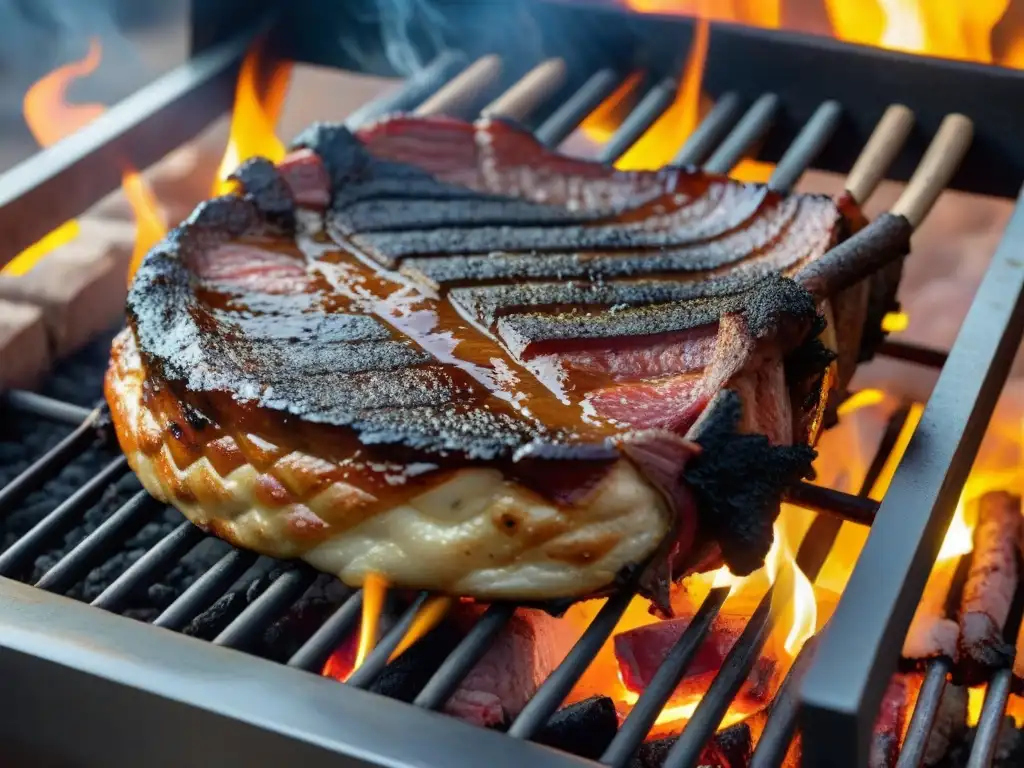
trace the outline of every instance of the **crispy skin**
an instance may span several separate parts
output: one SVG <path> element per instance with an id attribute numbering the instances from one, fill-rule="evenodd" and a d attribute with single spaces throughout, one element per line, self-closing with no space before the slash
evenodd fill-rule
<path id="1" fill-rule="evenodd" d="M 127 301 L 130 327 L 115 343 L 106 388 L 121 444 L 147 489 L 227 540 L 277 556 L 301 557 L 355 585 L 372 569 L 403 586 L 434 588 L 482 598 L 539 599 L 593 594 L 653 555 L 662 566 L 648 587 L 724 560 L 738 572 L 756 569 L 767 550 L 781 489 L 807 471 L 823 406 L 836 380 L 819 335 L 831 310 L 784 276 L 815 260 L 846 234 L 851 219 L 827 197 L 788 195 L 684 169 L 626 173 L 549 153 L 526 134 L 505 124 L 396 118 L 355 136 L 338 126 L 314 126 L 280 167 L 256 159 L 236 174 L 243 194 L 208 202 L 146 257 Z M 748 478 L 739 494 L 723 492 L 726 475 Z M 845 338 L 822 336 L 830 349 L 843 351 Z"/>

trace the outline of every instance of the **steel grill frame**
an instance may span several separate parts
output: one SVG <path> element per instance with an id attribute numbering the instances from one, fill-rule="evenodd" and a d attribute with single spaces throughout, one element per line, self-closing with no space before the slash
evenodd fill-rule
<path id="1" fill-rule="evenodd" d="M 511 617 L 516 606 L 493 604 L 435 672 L 410 706 L 358 690 L 374 682 L 427 593 L 418 596 L 347 685 L 285 668 L 316 672 L 358 620 L 363 594 L 353 593 L 283 666 L 238 653 L 301 596 L 316 575 L 303 564 L 288 569 L 209 644 L 156 628 L 178 630 L 215 600 L 259 558 L 254 554 L 232 549 L 148 626 L 113 615 L 130 595 L 166 571 L 206 536 L 185 521 L 123 573 L 89 607 L 44 590 L 65 591 L 141 526 L 156 504 L 143 493 L 132 498 L 42 577 L 37 589 L 0 577 L 0 680 L 23 693 L 21 706 L 0 721 L 1 738 L 40 756 L 61 748 L 50 737 L 54 717 L 60 717 L 74 764 L 134 767 L 143 753 L 155 764 L 277 765 L 286 761 L 314 766 L 475 765 L 480 754 L 497 768 L 535 764 L 551 768 L 597 764 L 531 742 L 608 637 L 633 594 L 625 591 L 610 599 L 566 659 L 545 682 L 505 736 L 420 710 L 439 710 Z M 876 594 L 862 589 L 843 599 L 828 632 L 807 644 L 776 697 L 754 758 L 756 766 L 778 765 L 799 722 L 812 724 L 803 746 L 811 764 L 857 765 L 884 686 L 917 598 L 955 502 L 1024 328 L 1023 275 L 1011 266 L 1024 225 L 1024 206 L 1019 205 L 952 353 L 888 341 L 880 353 L 943 371 L 926 412 L 943 410 L 953 456 L 940 467 L 903 462 L 893 486 L 935 495 L 934 505 L 911 504 L 918 537 L 899 541 L 898 559 L 911 575 L 898 589 L 898 606 L 880 607 Z M 172 150 L 230 107 L 234 77 L 254 31 L 227 37 L 243 5 L 237 0 L 197 3 L 193 61 L 124 102 L 66 144 L 41 153 L 2 178 L 0 201 L 1 262 L 115 187 L 108 153 L 141 147 L 128 157 L 142 167 Z M 762 157 L 778 161 L 772 183 L 787 190 L 810 164 L 836 171 L 850 165 L 834 148 L 852 133 L 831 93 L 819 94 L 828 73 L 816 73 L 805 93 L 776 87 L 785 66 L 763 68 L 753 94 L 749 81 L 723 80 L 724 62 L 748 44 L 760 59 L 781 46 L 799 61 L 809 50 L 899 64 L 918 79 L 926 66 L 949 71 L 988 94 L 1024 84 L 1019 74 L 883 54 L 716 25 L 711 32 L 706 79 L 717 103 L 675 159 L 726 173 L 763 138 Z M 875 524 L 866 553 L 908 506 L 888 497 L 881 507 L 865 495 L 892 449 L 907 412 L 895 413 L 858 496 L 805 484 L 792 491 L 791 500 L 822 511 L 798 553 L 798 563 L 812 576 L 821 567 L 843 519 Z M 102 409 L 93 411 L 24 392 L 5 393 L 0 407 L 73 426 L 73 431 L 0 492 L 0 515 L 49 480 L 105 432 Z M 604 765 L 626 766 L 696 651 L 726 595 L 716 590 L 706 601 L 601 759 Z M 772 625 L 767 599 L 753 616 L 707 695 L 665 765 L 688 765 L 712 735 Z M 623 70 L 613 67 L 578 73 L 532 127 L 543 142 L 555 147 L 621 82 Z M 0 576 L 18 572 L 51 536 L 79 517 L 128 468 L 121 457 L 69 497 L 0 557 Z M 477 57 L 478 51 L 442 52 L 425 70 L 389 97 L 368 104 L 349 120 L 351 127 L 391 111 L 414 109 Z M 675 82 L 673 72 L 650 79 L 645 97 L 603 149 L 602 160 L 611 161 L 627 150 L 669 106 Z M 945 680 L 945 661 L 930 667 L 904 750 L 909 760 L 923 748 Z M 852 616 L 866 624 L 874 655 L 841 676 L 832 667 Z M 991 684 L 976 743 L 978 753 L 993 749 L 1010 679 L 1005 674 Z M 304 61 L 338 64 L 337 52 L 315 39 L 300 57 L 287 33 L 279 48 Z M 55 187 L 91 175 L 76 195 L 31 217 Z M 109 712 L 138 717 L 136 736 L 109 738 Z M 884 94 L 859 95 L 858 125 L 894 99 Z M 968 353 L 987 320 L 999 336 L 984 346 L 985 365 Z M 971 401 L 953 409 L 943 397 L 955 385 L 972 392 Z M 983 156 L 969 163 L 954 185 L 971 189 Z M 918 138 L 894 174 L 900 179 L 924 143 Z M 676 19 L 673 29 L 688 40 L 689 23 Z M 297 19 L 311 12 L 310 2 L 295 2 Z M 938 125 L 930 101 L 923 129 Z M 864 554 L 859 572 L 878 561 Z M 1000 311 L 984 309 L 993 299 L 1002 299 Z M 183 113 L 194 115 L 191 121 L 166 120 Z M 1002 179 L 990 191 L 1007 194 Z"/>

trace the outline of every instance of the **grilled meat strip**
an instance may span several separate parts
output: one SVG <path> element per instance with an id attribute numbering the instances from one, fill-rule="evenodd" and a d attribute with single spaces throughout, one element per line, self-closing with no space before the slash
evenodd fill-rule
<path id="1" fill-rule="evenodd" d="M 373 570 L 400 586 L 435 589 L 481 598 L 543 599 L 586 596 L 610 588 L 644 564 L 644 589 L 663 598 L 665 584 L 691 570 L 726 563 L 739 574 L 758 568 L 768 550 L 782 488 L 808 473 L 827 395 L 851 373 L 831 363 L 857 360 L 869 291 L 862 282 L 838 296 L 816 296 L 786 275 L 807 273 L 818 287 L 833 268 L 818 260 L 862 221 L 853 208 L 815 195 L 788 195 L 687 169 L 627 172 L 554 154 L 511 124 L 397 117 L 354 135 L 338 125 L 314 125 L 279 166 L 257 158 L 237 171 L 238 194 L 207 202 L 146 256 L 128 298 L 129 328 L 115 340 L 106 388 L 121 446 L 148 490 L 219 536 L 276 557 L 300 557 L 354 585 Z M 901 257 L 907 244 L 886 245 Z"/>

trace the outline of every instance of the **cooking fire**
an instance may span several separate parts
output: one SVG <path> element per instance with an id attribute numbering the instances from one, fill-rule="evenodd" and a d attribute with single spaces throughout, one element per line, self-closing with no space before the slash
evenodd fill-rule
<path id="1" fill-rule="evenodd" d="M 648 52 L 604 64 L 577 57 L 575 33 L 526 67 L 502 44 L 445 51 L 399 84 L 330 74 L 348 115 L 321 114 L 323 81 L 274 36 L 274 26 L 214 44 L 187 76 L 232 83 L 233 105 L 220 133 L 212 132 L 186 146 L 200 159 L 176 190 L 128 142 L 101 136 L 97 127 L 125 106 L 73 103 L 68 88 L 102 65 L 105 43 L 83 40 L 84 54 L 40 78 L 23 96 L 24 120 L 41 148 L 95 143 L 115 161 L 135 237 L 82 271 L 106 274 L 103 291 L 81 282 L 65 253 L 99 249 L 88 239 L 99 210 L 66 208 L 0 268 L 0 601 L 10 580 L 140 620 L 124 630 L 152 637 L 153 661 L 181 634 L 317 674 L 292 676 L 326 732 L 309 741 L 368 756 L 375 749 L 404 751 L 419 708 L 448 715 L 422 720 L 429 744 L 411 763 L 455 765 L 445 751 L 461 740 L 511 766 L 1012 766 L 1024 758 L 1024 554 L 1016 377 L 996 410 L 996 396 L 1020 339 L 1010 205 L 948 188 L 985 191 L 977 153 L 1008 151 L 972 101 L 878 82 L 879 96 L 848 94 L 847 86 L 798 93 L 830 78 L 808 72 L 806 85 L 780 52 L 780 72 L 750 72 L 754 84 L 782 77 L 771 91 L 747 85 L 729 63 L 736 41 L 874 58 L 899 71 L 1007 78 L 1024 65 L 1024 6 L 839 1 L 703 4 L 686 0 L 525 1 L 547 17 L 608 26 L 608 40 L 651 34 Z M 663 30 L 680 29 L 685 42 L 666 60 Z M 21 652 L 0 611 L 0 667 L 8 643 Z M 971 247 L 986 239 L 1001 246 L 989 265 Z M 851 649 L 849 673 L 835 664 L 839 648 Z M 205 150 L 226 133 L 222 156 Z M 368 86 L 368 104 L 346 90 Z"/>

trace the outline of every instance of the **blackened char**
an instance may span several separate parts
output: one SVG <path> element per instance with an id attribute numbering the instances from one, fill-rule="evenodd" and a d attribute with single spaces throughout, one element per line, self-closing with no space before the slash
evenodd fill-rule
<path id="1" fill-rule="evenodd" d="M 743 573 L 761 564 L 782 489 L 808 473 L 813 452 L 808 446 L 830 359 L 816 337 L 822 330 L 821 299 L 789 276 L 811 275 L 814 285 L 831 285 L 833 274 L 860 275 L 847 264 L 817 270 L 816 265 L 851 228 L 844 210 L 822 195 L 791 195 L 683 168 L 630 173 L 552 153 L 522 131 L 495 121 L 412 120 L 387 118 L 356 135 L 337 125 L 317 125 L 295 142 L 293 153 L 275 168 L 257 159 L 235 174 L 243 195 L 209 201 L 147 257 L 131 289 L 127 310 L 148 371 L 198 410 L 216 409 L 217 397 L 304 423 L 329 426 L 362 445 L 385 445 L 412 459 L 452 464 L 500 461 L 513 477 L 526 460 L 574 461 L 591 469 L 559 473 L 588 488 L 620 451 L 649 475 L 678 517 L 661 581 L 718 558 Z M 674 476 L 655 453 L 682 440 Z M 295 208 L 324 214 L 315 232 Z"/>

